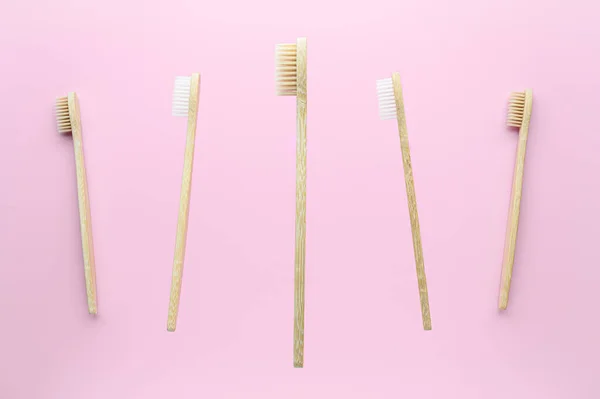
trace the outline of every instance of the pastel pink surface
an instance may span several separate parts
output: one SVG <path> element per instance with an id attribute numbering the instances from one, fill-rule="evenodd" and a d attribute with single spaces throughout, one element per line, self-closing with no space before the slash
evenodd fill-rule
<path id="1" fill-rule="evenodd" d="M 599 398 L 600 323 L 598 313 L 600 210 L 599 170 L 600 8 L 591 1 L 374 0 L 364 3 L 308 0 L 300 3 L 263 0 L 249 2 L 24 0 L 3 3 L 0 12 L 0 81 L 3 140 L 0 146 L 0 397 L 9 399 L 184 398 L 458 398 L 462 399 Z M 293 41 L 299 36 L 308 36 L 308 174 L 305 369 L 292 369 L 295 166 L 295 99 L 274 96 L 274 44 Z M 202 74 L 198 130 L 188 244 L 177 333 L 165 331 L 185 137 L 185 120 L 170 116 L 173 78 L 198 71 Z M 395 71 L 402 75 L 434 331 L 422 332 L 413 254 L 396 123 L 378 120 L 375 81 Z M 73 89 L 80 97 L 97 264 L 99 317 L 90 317 L 86 310 L 72 142 L 55 132 L 53 100 Z M 534 89 L 534 105 L 527 156 L 520 228 L 509 311 L 497 312 L 499 277 L 517 134 L 505 127 L 506 101 L 511 90 Z"/>

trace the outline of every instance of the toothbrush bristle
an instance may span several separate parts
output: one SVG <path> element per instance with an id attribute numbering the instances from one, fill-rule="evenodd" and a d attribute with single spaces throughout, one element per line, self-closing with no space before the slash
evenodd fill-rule
<path id="1" fill-rule="evenodd" d="M 392 78 L 383 79 L 377 80 L 377 91 L 379 106 L 379 115 L 381 120 L 395 119 L 397 115 L 396 107 L 396 103 L 394 93 Z"/>
<path id="2" fill-rule="evenodd" d="M 516 127 L 520 128 L 522 124 L 524 112 L 525 104 L 525 92 L 514 92 L 510 94 L 508 109 L 507 125 L 511 127 Z"/>
<path id="3" fill-rule="evenodd" d="M 295 96 L 297 93 L 297 46 L 294 42 L 290 44 L 280 44 L 276 46 L 276 93 L 280 96 Z"/>
<path id="4" fill-rule="evenodd" d="M 56 99 L 55 109 L 58 133 L 68 133 L 72 130 L 69 110 L 68 101 L 68 97 L 64 96 Z"/>
<path id="5" fill-rule="evenodd" d="M 190 95 L 191 85 L 191 76 L 176 76 L 175 81 L 173 94 L 172 113 L 173 116 L 180 116 L 187 117 L 189 110 Z"/>

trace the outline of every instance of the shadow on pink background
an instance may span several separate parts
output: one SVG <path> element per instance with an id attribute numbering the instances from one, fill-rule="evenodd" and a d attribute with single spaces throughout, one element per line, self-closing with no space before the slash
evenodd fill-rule
<path id="1" fill-rule="evenodd" d="M 193 398 L 331 398 L 590 399 L 600 397 L 598 294 L 600 283 L 599 226 L 600 70 L 600 8 L 593 1 L 396 1 L 288 3 L 274 0 L 206 2 L 193 0 L 165 2 L 12 0 L 0 5 L 0 78 L 2 133 L 0 154 L 0 397 L 8 399 Z M 295 148 L 295 99 L 274 96 L 274 45 L 308 36 L 308 168 L 306 332 L 305 369 L 292 369 Z M 198 133 L 186 262 L 178 332 L 165 331 L 185 137 L 185 120 L 170 117 L 173 77 L 197 71 L 202 74 Z M 398 136 L 395 123 L 378 121 L 375 81 L 395 71 L 402 74 L 434 330 L 422 331 Z M 97 262 L 99 317 L 87 316 L 78 220 L 72 140 L 55 132 L 53 100 L 72 89 L 80 96 Z M 534 90 L 534 105 L 526 165 L 521 224 L 509 310 L 501 315 L 496 309 L 504 235 L 517 134 L 504 126 L 508 94 L 529 87 Z"/>

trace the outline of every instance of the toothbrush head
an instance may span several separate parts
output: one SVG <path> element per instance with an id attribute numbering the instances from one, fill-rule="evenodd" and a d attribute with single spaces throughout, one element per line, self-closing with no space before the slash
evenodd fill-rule
<path id="1" fill-rule="evenodd" d="M 507 121 L 507 125 L 510 127 L 515 127 L 519 128 L 522 126 L 524 118 L 526 97 L 526 92 L 513 92 L 510 96 L 509 101 Z"/>
<path id="2" fill-rule="evenodd" d="M 191 80 L 191 76 L 176 76 L 175 81 L 173 95 L 172 112 L 172 116 L 187 117 L 189 112 L 190 104 Z"/>
<path id="3" fill-rule="evenodd" d="M 393 79 L 391 78 L 381 79 L 376 82 L 377 91 L 379 107 L 379 115 L 381 120 L 396 119 L 397 117 L 397 108 L 393 85 Z"/>
<path id="4" fill-rule="evenodd" d="M 297 43 L 291 43 L 289 44 L 280 44 L 276 45 L 276 94 L 279 96 L 297 96 L 297 79 L 298 75 L 297 70 Z"/>
<path id="5" fill-rule="evenodd" d="M 57 126 L 59 133 L 64 134 L 71 133 L 72 129 L 71 118 L 68 101 L 68 96 L 56 98 L 55 110 Z"/>

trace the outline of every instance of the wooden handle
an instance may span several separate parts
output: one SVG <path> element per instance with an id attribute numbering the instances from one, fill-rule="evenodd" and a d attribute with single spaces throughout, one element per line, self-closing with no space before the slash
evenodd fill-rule
<path id="1" fill-rule="evenodd" d="M 426 278 L 421 240 L 413 175 L 406 122 L 400 76 L 398 73 L 393 73 L 392 78 L 396 103 L 397 118 L 404 171 L 404 174 L 413 241 L 414 253 L 420 298 L 420 303 L 424 330 L 432 330 L 431 322 Z"/>
<path id="2" fill-rule="evenodd" d="M 501 282 L 499 300 L 499 309 L 503 310 L 507 309 L 515 255 L 520 210 L 520 205 L 522 193 L 524 170 L 524 165 L 529 126 L 532 107 L 532 90 L 526 90 L 523 120 L 520 130 L 513 179 L 505 242 L 502 267 Z"/>
<path id="3" fill-rule="evenodd" d="M 295 268 L 294 291 L 294 367 L 302 369 L 304 362 L 304 319 L 305 297 L 305 265 L 306 211 L 306 179 L 307 145 L 306 125 L 307 117 L 307 87 L 306 64 L 306 38 L 298 38 L 297 43 L 297 127 L 296 182 L 296 218 L 295 241 Z"/>
<path id="4" fill-rule="evenodd" d="M 81 233 L 84 264 L 84 270 L 88 308 L 90 314 L 97 314 L 96 278 L 94 248 L 93 244 L 91 215 L 85 164 L 82 139 L 82 131 L 80 113 L 78 101 L 76 93 L 72 92 L 68 94 L 68 103 L 74 148 L 77 182 L 78 202 L 80 218 L 80 227 Z"/>
<path id="5" fill-rule="evenodd" d="M 192 178 L 194 154 L 197 119 L 199 95 L 199 86 L 200 76 L 197 72 L 191 75 L 191 82 L 189 106 L 186 142 L 182 183 L 180 198 L 180 204 L 176 237 L 176 242 L 172 276 L 167 328 L 168 331 L 175 331 L 177 321 L 181 290 L 183 267 L 185 255 L 188 225 L 188 221 Z"/>

